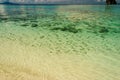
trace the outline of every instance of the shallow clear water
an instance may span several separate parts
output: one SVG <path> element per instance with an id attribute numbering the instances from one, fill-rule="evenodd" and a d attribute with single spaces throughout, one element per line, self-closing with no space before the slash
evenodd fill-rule
<path id="1" fill-rule="evenodd" d="M 120 79 L 119 75 L 120 71 L 119 66 L 120 68 L 120 60 L 119 62 L 120 56 L 120 5 L 113 6 L 99 5 L 62 5 L 32 6 L 28 6 L 0 5 L 0 79 L 5 80 L 62 80 L 118 80 Z"/>
<path id="2" fill-rule="evenodd" d="M 43 6 L 18 6 L 4 5 L 0 5 L 0 23 L 2 23 L 12 21 L 16 23 L 23 22 L 21 21 L 25 22 L 29 24 L 29 22 L 35 23 L 36 21 L 36 24 L 39 24 L 39 26 L 46 27 L 50 28 L 51 26 L 51 29 L 59 25 L 59 26 L 66 27 L 71 27 L 75 29 L 76 28 L 81 28 L 86 27 L 84 28 L 89 28 L 91 29 L 86 29 L 91 31 L 98 32 L 94 29 L 100 28 L 104 28 L 104 27 L 110 30 L 111 33 L 112 29 L 112 28 L 117 29 L 116 31 L 114 30 L 112 31 L 118 32 L 120 31 L 119 26 L 120 28 L 120 7 L 119 5 L 115 6 L 97 5 L 60 5 Z M 58 27 L 56 28 L 60 28 L 62 27 Z"/>

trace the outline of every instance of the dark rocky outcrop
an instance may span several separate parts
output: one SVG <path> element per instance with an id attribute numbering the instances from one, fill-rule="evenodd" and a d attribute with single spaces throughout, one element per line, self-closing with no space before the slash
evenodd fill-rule
<path id="1" fill-rule="evenodd" d="M 106 0 L 106 4 L 108 5 L 112 5 L 117 4 L 116 0 Z"/>

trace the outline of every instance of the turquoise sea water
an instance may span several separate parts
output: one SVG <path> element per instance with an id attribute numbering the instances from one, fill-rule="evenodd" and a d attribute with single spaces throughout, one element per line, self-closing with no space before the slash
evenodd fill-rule
<path id="1" fill-rule="evenodd" d="M 88 38 L 91 38 L 91 36 L 96 37 L 100 37 L 100 39 L 98 39 L 102 41 L 100 42 L 97 39 L 96 42 L 99 42 L 99 43 L 94 43 L 89 45 L 94 45 L 99 46 L 103 43 L 101 43 L 102 42 L 107 45 L 112 44 L 111 47 L 111 48 L 115 46 L 112 45 L 116 45 L 115 47 L 115 51 L 117 51 L 118 54 L 120 52 L 116 50 L 118 49 L 119 49 L 120 31 L 120 5 L 113 5 L 109 6 L 105 5 L 45 5 L 35 6 L 29 5 L 25 6 L 13 5 L 0 5 L 0 25 L 1 33 L 0 35 L 4 37 L 5 33 L 8 37 L 9 35 L 7 34 L 13 34 L 17 36 L 16 34 L 20 34 L 25 37 L 26 38 L 28 38 L 24 36 L 25 35 L 27 36 L 31 34 L 32 35 L 30 30 L 33 29 L 34 33 L 37 33 L 47 35 L 53 33 L 55 34 L 50 36 L 54 36 L 54 38 L 51 43 L 52 43 L 57 39 L 56 35 L 64 35 L 59 39 L 64 42 L 64 39 L 66 40 L 68 39 L 63 38 L 61 38 L 65 35 L 76 37 L 74 39 L 74 41 L 78 42 L 80 42 L 76 40 L 82 39 L 76 36 L 84 36 L 86 40 L 88 40 L 86 36 L 86 35 L 90 37 Z M 23 43 L 30 44 L 33 42 L 31 41 L 25 41 L 23 37 L 23 42 Z M 107 38 L 111 39 L 112 42 L 110 43 L 106 41 L 105 43 L 104 39 L 108 39 Z M 23 32 L 22 29 L 27 29 L 25 30 L 24 31 L 24 35 L 22 35 Z M 6 31 L 10 29 L 13 31 Z M 40 35 L 37 34 L 36 36 L 38 36 L 37 39 Z M 97 38 L 92 38 L 94 42 L 94 40 Z M 69 38 L 68 40 L 67 44 L 70 40 Z M 9 26 L 9 29 L 6 29 L 6 27 L 8 28 Z M 33 39 L 34 39 L 32 36 L 30 37 Z M 40 44 L 38 41 L 36 43 Z M 72 44 L 74 44 L 74 43 L 72 40 Z M 12 28 L 16 28 L 15 30 Z M 90 40 L 91 42 L 93 41 L 91 40 Z M 104 46 L 105 45 L 101 46 L 104 47 Z M 45 39 L 48 40 L 50 39 Z M 71 45 L 66 45 L 69 46 Z M 79 54 L 79 49 L 78 52 Z"/>
<path id="2" fill-rule="evenodd" d="M 80 37 L 84 37 L 82 38 L 86 40 L 89 41 L 84 43 L 92 43 L 88 45 L 90 49 L 91 47 L 89 46 L 95 46 L 102 47 L 103 50 L 106 44 L 107 45 L 105 50 L 107 50 L 109 48 L 111 51 L 114 46 L 113 54 L 114 53 L 119 53 L 120 51 L 118 50 L 120 46 L 119 47 L 120 41 L 119 43 L 120 37 L 120 5 L 113 5 L 109 6 L 105 5 L 45 5 L 35 6 L 29 5 L 25 6 L 13 5 L 0 5 L 0 35 L 1 37 L 5 37 L 7 36 L 11 38 L 14 39 L 16 38 L 14 37 L 10 37 L 11 35 L 11 34 L 18 37 L 18 38 L 23 37 L 20 41 L 24 44 L 36 45 L 40 45 L 42 42 L 42 40 L 38 38 L 40 37 L 43 38 L 46 36 L 47 36 L 45 40 L 50 41 L 52 42 L 49 44 L 54 44 L 52 43 L 56 42 L 55 46 L 59 46 L 59 44 L 56 44 L 60 42 L 66 45 L 65 49 L 69 51 L 69 46 L 71 49 L 73 44 L 74 45 L 76 45 L 81 48 L 77 43 L 81 43 L 85 41 L 80 38 Z M 78 49 L 74 46 L 74 49 L 78 51 L 77 52 L 78 54 L 82 52 L 82 50 Z M 36 34 L 37 37 L 31 36 L 28 35 L 34 35 L 32 34 Z M 75 38 L 72 41 L 72 38 L 70 39 L 71 36 Z M 44 43 L 43 45 L 48 45 L 48 43 Z M 60 47 L 57 47 L 61 50 L 64 50 Z M 72 45 L 68 45 L 70 42 Z M 60 41 L 55 41 L 58 40 L 58 37 Z M 29 38 L 30 37 L 30 38 L 30 40 L 28 39 L 26 39 Z M 87 49 L 86 47 L 83 48 Z M 43 34 L 45 35 L 40 35 Z M 27 37 L 25 36 L 30 36 Z M 55 38 L 50 38 L 53 37 Z"/>
<path id="3" fill-rule="evenodd" d="M 61 27 L 57 27 L 57 29 L 62 29 L 60 28 L 62 27 L 66 28 L 67 26 L 70 27 L 75 28 L 73 29 L 79 28 L 83 28 L 83 27 L 87 28 L 91 28 L 91 31 L 93 28 L 93 32 L 95 28 L 102 28 L 100 27 L 108 28 L 111 32 L 112 30 L 112 28 L 117 29 L 115 32 L 119 32 L 120 22 L 120 6 L 118 5 L 109 6 L 103 5 L 59 5 L 35 6 L 23 6 L 5 5 L 0 5 L 0 23 L 2 23 L 12 21 L 14 22 L 15 21 L 16 23 L 20 21 L 21 22 L 27 22 L 29 25 L 29 22 L 32 22 L 33 24 L 38 21 L 39 26 L 46 27 L 50 28 L 51 26 L 53 28 L 57 26 L 61 26 Z"/>

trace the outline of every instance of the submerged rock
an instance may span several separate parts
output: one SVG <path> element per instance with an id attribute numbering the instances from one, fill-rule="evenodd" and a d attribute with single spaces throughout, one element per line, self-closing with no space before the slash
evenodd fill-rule
<path id="1" fill-rule="evenodd" d="M 106 4 L 108 5 L 117 4 L 116 0 L 106 0 Z"/>
<path id="2" fill-rule="evenodd" d="M 74 33 L 77 33 L 79 31 L 75 28 L 72 27 L 68 28 L 70 27 L 65 27 L 60 30 L 65 31 L 66 31 Z"/>
<path id="3" fill-rule="evenodd" d="M 26 23 L 20 25 L 24 27 L 27 26 L 29 25 Z"/>
<path id="4" fill-rule="evenodd" d="M 106 27 L 102 27 L 99 31 L 101 33 L 105 33 L 110 31 L 106 28 Z"/>
<path id="5" fill-rule="evenodd" d="M 57 27 L 50 30 L 60 30 L 66 32 L 77 33 L 83 31 L 81 29 L 77 29 L 73 27 L 61 27 L 63 28 L 59 27 Z"/>
<path id="6" fill-rule="evenodd" d="M 35 23 L 34 23 L 30 26 L 33 27 L 37 27 L 39 25 Z"/>
<path id="7" fill-rule="evenodd" d="M 8 20 L 8 18 L 1 18 L 1 20 Z"/>

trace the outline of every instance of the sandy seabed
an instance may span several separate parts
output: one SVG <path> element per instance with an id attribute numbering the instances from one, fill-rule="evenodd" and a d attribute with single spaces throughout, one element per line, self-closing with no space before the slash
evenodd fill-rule
<path id="1" fill-rule="evenodd" d="M 112 21 L 113 18 L 111 18 L 111 22 L 107 20 L 105 22 L 104 20 L 109 18 L 112 14 L 107 14 L 107 18 L 99 18 L 102 16 L 97 16 L 98 20 L 93 16 L 97 15 L 89 12 L 80 13 L 80 14 L 74 12 L 69 17 L 67 12 L 66 11 L 67 18 L 62 21 L 60 19 L 62 18 L 57 19 L 52 22 L 50 18 L 39 20 L 32 20 L 32 22 L 28 21 L 21 21 L 15 22 L 17 19 L 15 21 L 9 20 L 5 20 L 7 19 L 3 17 L 4 21 L 1 20 L 0 25 L 0 80 L 120 80 L 120 41 L 120 32 L 119 25 L 120 27 L 119 21 L 117 17 L 113 17 L 117 20 Z M 77 26 L 78 29 L 71 27 L 71 29 L 67 27 L 62 27 L 63 25 L 68 26 Z M 92 16 L 88 16 L 88 13 L 92 14 Z M 107 26 L 108 29 L 107 29 L 103 26 Z M 42 26 L 47 26 L 45 27 L 40 27 Z M 53 23 L 53 25 L 49 24 Z M 50 26 L 54 26 L 53 28 Z M 75 21 L 78 20 L 79 22 Z M 73 23 L 76 22 L 75 24 Z M 81 24 L 76 24 L 79 23 Z"/>
<path id="2" fill-rule="evenodd" d="M 119 41 L 120 41 L 119 34 L 107 34 L 103 37 L 97 35 L 92 33 L 87 32 L 77 33 L 73 33 L 58 31 L 54 31 L 46 30 L 41 28 L 39 29 L 27 27 L 16 27 L 12 25 L 15 23 L 9 22 L 8 21 L 4 27 L 0 27 L 1 30 L 0 33 L 0 80 L 119 80 L 120 71 L 119 67 L 120 67 L 120 54 L 119 46 L 120 48 Z"/>

